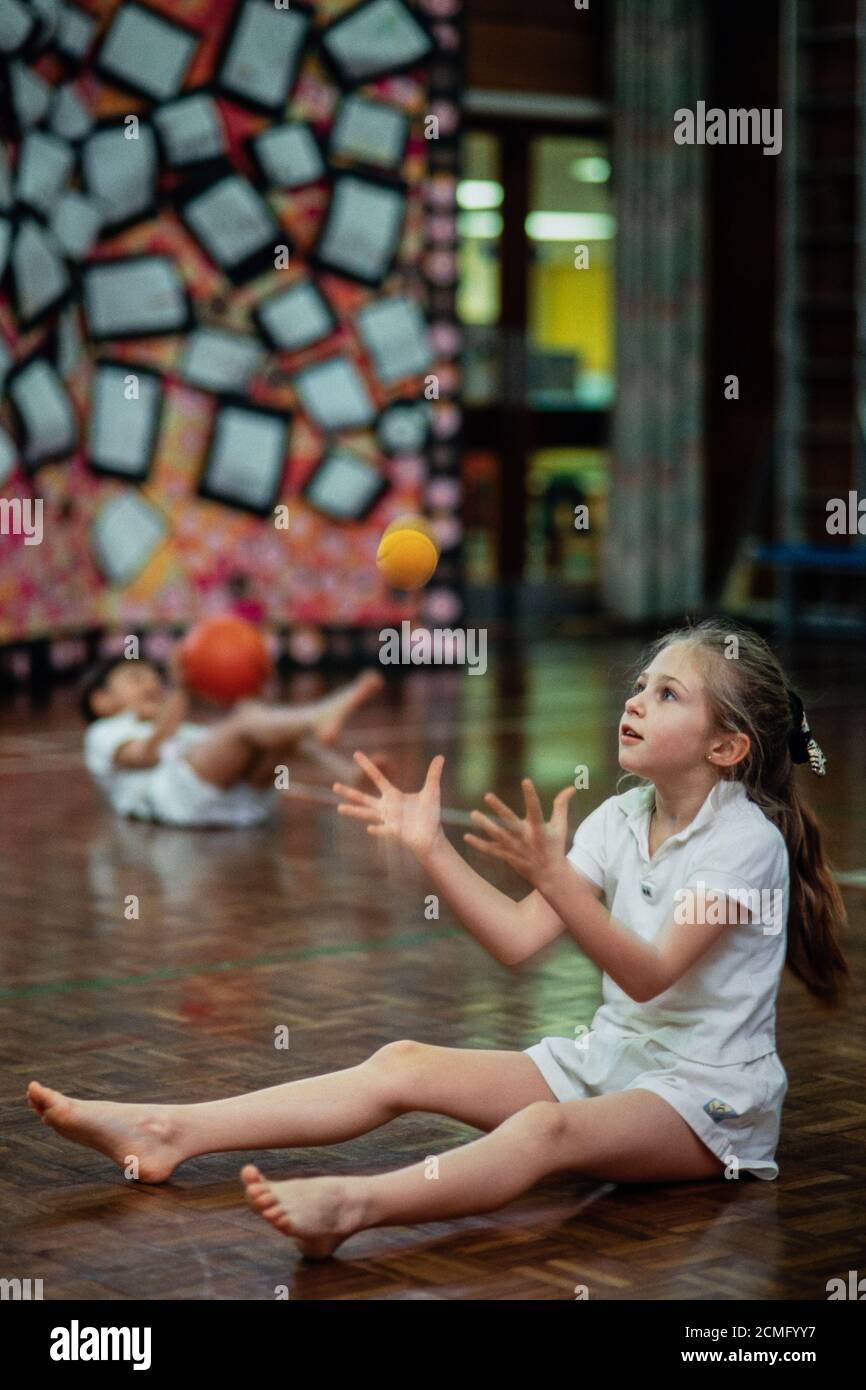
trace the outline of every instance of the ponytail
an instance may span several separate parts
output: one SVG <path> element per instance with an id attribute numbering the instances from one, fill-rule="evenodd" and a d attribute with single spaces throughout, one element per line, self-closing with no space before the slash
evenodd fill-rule
<path id="1" fill-rule="evenodd" d="M 847 921 L 843 900 L 825 853 L 819 823 L 811 810 L 801 799 L 792 776 L 789 800 L 782 811 L 770 815 L 787 843 L 790 866 L 790 899 L 786 962 L 791 971 L 820 1003 L 834 1009 L 846 1000 L 850 973 L 837 937 Z"/>
<path id="2" fill-rule="evenodd" d="M 807 763 L 820 777 L 826 773 L 826 760 L 813 738 L 799 696 L 792 690 L 774 653 L 758 634 L 737 624 L 710 619 L 664 634 L 641 659 L 641 669 L 672 642 L 693 647 L 703 666 L 709 704 L 717 729 L 747 734 L 750 744 L 748 755 L 731 769 L 731 777 L 742 781 L 748 796 L 780 830 L 788 849 L 790 880 L 786 965 L 822 1006 L 835 1009 L 845 1000 L 851 975 L 838 938 L 848 922 L 844 904 L 826 855 L 821 829 L 812 811 L 799 796 L 794 763 Z M 735 641 L 736 659 L 730 659 Z"/>

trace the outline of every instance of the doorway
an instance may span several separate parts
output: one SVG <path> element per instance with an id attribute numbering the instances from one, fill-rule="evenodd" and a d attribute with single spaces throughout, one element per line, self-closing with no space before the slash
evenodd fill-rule
<path id="1" fill-rule="evenodd" d="M 458 313 L 464 326 L 464 392 L 466 423 L 463 469 L 466 579 L 470 585 L 495 587 L 505 612 L 557 602 L 590 610 L 598 606 L 601 552 L 607 505 L 609 419 L 614 397 L 614 224 L 609 134 L 601 123 L 579 129 L 542 121 L 475 118 L 462 137 L 462 173 L 458 191 L 460 254 Z"/>

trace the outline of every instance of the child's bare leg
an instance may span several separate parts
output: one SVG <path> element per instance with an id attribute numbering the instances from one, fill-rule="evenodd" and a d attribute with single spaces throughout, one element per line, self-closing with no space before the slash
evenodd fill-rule
<path id="1" fill-rule="evenodd" d="M 375 1226 L 427 1222 L 483 1213 L 502 1207 L 549 1174 L 567 1170 L 605 1180 L 646 1182 L 721 1177 L 725 1165 L 703 1144 L 674 1108 L 653 1092 L 636 1090 L 562 1103 L 545 1099 L 515 1112 L 491 1134 L 442 1155 L 387 1174 L 370 1177 L 296 1179 L 269 1183 L 254 1165 L 246 1165 L 241 1174 L 250 1204 L 278 1229 L 297 1238 L 306 1256 L 326 1257 L 351 1233 Z"/>
<path id="2" fill-rule="evenodd" d="M 333 744 L 339 737 L 345 724 L 354 712 L 384 687 L 384 680 L 380 672 L 369 670 L 362 673 L 347 685 L 318 701 L 314 707 L 319 711 L 312 725 L 312 729 L 323 744 Z"/>
<path id="3" fill-rule="evenodd" d="M 142 1181 L 163 1182 L 180 1162 L 195 1155 L 222 1151 L 331 1144 L 366 1133 L 405 1112 L 417 1110 L 446 1114 L 482 1129 L 492 1128 L 516 1110 L 552 1094 L 534 1063 L 522 1053 L 442 1048 L 405 1040 L 386 1045 L 358 1066 L 223 1100 L 186 1105 L 125 1104 L 74 1100 L 34 1082 L 28 1088 L 28 1101 L 44 1121 L 64 1136 L 99 1151 L 125 1168 L 130 1156 L 138 1158 L 138 1175 Z"/>
<path id="4" fill-rule="evenodd" d="M 289 756 L 295 751 L 314 760 L 328 772 L 345 780 L 357 781 L 361 770 L 357 764 L 323 744 L 316 735 L 306 732 L 286 746 L 259 754 L 248 771 L 245 780 L 251 786 L 261 788 L 274 785 L 278 765 L 285 765 Z"/>
<path id="5" fill-rule="evenodd" d="M 225 790 L 247 780 L 262 757 L 262 749 L 249 734 L 246 707 L 240 707 L 223 721 L 213 727 L 207 735 L 184 751 L 183 757 L 202 780 Z"/>
<path id="6" fill-rule="evenodd" d="M 248 1202 L 283 1233 L 295 1237 L 307 1257 L 320 1258 L 330 1255 L 342 1241 L 359 1230 L 382 1225 L 408 1225 L 494 1211 L 522 1193 L 549 1172 L 552 1128 L 544 1122 L 549 1111 L 551 1118 L 560 1111 L 560 1103 L 553 1099 L 530 1104 L 483 1138 L 394 1172 L 371 1177 L 268 1181 L 254 1164 L 244 1165 L 241 1174 Z"/>
<path id="7" fill-rule="evenodd" d="M 365 672 L 348 685 L 315 703 L 297 706 L 272 706 L 254 701 L 244 702 L 212 729 L 208 735 L 184 751 L 185 760 L 202 779 L 225 790 L 248 778 L 262 765 L 262 754 L 285 750 L 305 733 L 314 732 L 322 742 L 330 742 L 337 738 L 349 716 L 383 686 L 383 679 L 378 672 Z"/>
<path id="8" fill-rule="evenodd" d="M 332 777 L 339 777 L 342 782 L 350 785 L 363 780 L 364 774 L 356 762 L 350 760 L 335 750 L 325 745 L 314 734 L 306 734 L 284 748 L 261 753 L 248 772 L 244 780 L 252 787 L 263 788 L 276 785 L 276 768 L 281 765 L 285 766 L 290 755 L 296 751 L 315 762 Z M 393 774 L 394 761 L 390 754 L 381 753 L 369 755 L 371 761 L 389 776 Z"/>
<path id="9" fill-rule="evenodd" d="M 287 760 L 297 747 L 297 741 L 288 744 L 281 748 L 271 750 L 257 754 L 248 770 L 244 780 L 249 786 L 259 789 L 276 786 L 277 767 L 287 766 Z"/>

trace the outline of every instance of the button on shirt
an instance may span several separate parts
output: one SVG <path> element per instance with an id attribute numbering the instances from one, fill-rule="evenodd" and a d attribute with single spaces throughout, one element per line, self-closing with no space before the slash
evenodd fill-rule
<path id="1" fill-rule="evenodd" d="M 605 903 L 613 918 L 647 942 L 654 941 L 689 904 L 712 892 L 733 893 L 737 902 L 725 899 L 725 926 L 715 944 L 669 988 L 647 1002 L 635 1002 L 607 974 L 603 975 L 603 1003 L 593 1019 L 593 1030 L 612 1036 L 648 1035 L 682 1057 L 718 1065 L 749 1061 L 776 1050 L 775 1027 L 776 998 L 785 959 L 789 897 L 789 861 L 784 837 L 736 780 L 717 782 L 690 825 L 668 838 L 651 859 L 648 842 L 650 815 L 655 793 L 653 785 L 643 785 L 604 802 L 579 825 L 568 858 L 575 868 L 604 890 Z M 707 919 L 712 922 L 715 901 L 707 904 Z"/>

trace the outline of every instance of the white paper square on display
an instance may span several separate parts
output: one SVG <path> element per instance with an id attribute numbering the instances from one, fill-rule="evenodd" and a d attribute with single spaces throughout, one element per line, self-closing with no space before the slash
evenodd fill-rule
<path id="1" fill-rule="evenodd" d="M 82 145 L 82 166 L 86 191 L 96 200 L 102 210 L 105 224 L 111 226 L 142 216 L 154 207 L 158 164 L 157 151 L 154 133 L 148 125 L 140 122 L 137 139 L 127 139 L 122 125 L 95 131 Z"/>
<path id="2" fill-rule="evenodd" d="M 0 53 L 10 53 L 18 51 L 28 38 L 34 27 L 33 15 L 20 0 L 4 0 L 0 7 Z"/>
<path id="3" fill-rule="evenodd" d="M 69 57 L 80 59 L 85 55 L 93 39 L 97 26 L 97 19 L 74 4 L 64 4 L 61 9 L 55 41 L 59 49 Z"/>
<path id="4" fill-rule="evenodd" d="M 361 310 L 357 317 L 359 332 L 363 343 L 372 358 L 377 377 L 383 384 L 388 385 L 408 377 L 423 374 L 434 361 L 425 318 L 417 304 L 401 296 L 375 301 Z"/>
<path id="5" fill-rule="evenodd" d="M 286 420 L 278 415 L 227 404 L 220 410 L 201 488 L 209 495 L 217 495 L 228 503 L 261 511 L 269 505 L 281 482 L 286 459 Z"/>
<path id="6" fill-rule="evenodd" d="M 246 388 L 251 377 L 263 364 L 267 356 L 265 348 L 253 337 L 210 327 L 199 327 L 188 335 L 180 368 L 182 377 L 193 385 L 212 392 L 242 391 Z"/>
<path id="7" fill-rule="evenodd" d="M 87 256 L 97 241 L 101 225 L 101 212 L 94 202 L 75 190 L 68 190 L 59 198 L 50 221 L 51 231 L 67 257 L 73 260 L 80 260 Z"/>
<path id="8" fill-rule="evenodd" d="M 321 294 L 314 285 L 308 282 L 298 282 L 259 305 L 258 317 L 269 340 L 277 350 L 297 351 L 325 338 L 334 330 L 335 322 Z"/>
<path id="9" fill-rule="evenodd" d="M 172 261 L 162 256 L 146 256 L 128 260 L 108 261 L 87 265 L 83 272 L 85 309 L 92 336 L 100 338 L 133 336 L 177 332 L 185 327 L 188 319 L 188 307 L 183 283 Z"/>
<path id="10" fill-rule="evenodd" d="M 311 478 L 304 491 L 305 498 L 313 507 L 336 520 L 352 520 L 364 515 L 372 500 L 382 489 L 382 477 L 371 463 L 346 449 L 336 448 L 330 452 Z"/>
<path id="11" fill-rule="evenodd" d="M 226 90 L 257 105 L 279 108 L 288 100 L 300 56 L 309 26 L 309 17 L 291 8 L 277 8 L 268 0 L 247 0 L 239 12 L 239 20 L 219 72 L 219 84 Z"/>
<path id="12" fill-rule="evenodd" d="M 165 147 L 169 162 L 177 165 L 219 158 L 225 152 L 225 137 L 217 103 L 207 93 L 186 95 L 153 111 L 152 118 Z"/>
<path id="13" fill-rule="evenodd" d="M 257 158 L 267 181 L 277 187 L 289 189 L 307 185 L 325 177 L 326 167 L 320 148 L 311 129 L 305 123 L 292 123 L 266 130 L 256 137 L 254 144 Z"/>
<path id="14" fill-rule="evenodd" d="M 329 209 L 327 223 L 316 253 L 319 258 L 330 266 L 373 283 L 379 283 L 388 270 L 399 240 L 405 209 L 405 195 L 398 190 L 348 174 L 336 178 Z"/>
<path id="15" fill-rule="evenodd" d="M 117 11 L 98 56 L 99 66 L 114 80 L 135 90 L 144 90 L 151 99 L 162 101 L 177 96 L 200 40 L 195 34 L 170 22 L 166 18 L 135 4 L 126 4 Z"/>
<path id="16" fill-rule="evenodd" d="M 268 206 L 246 180 L 239 176 L 230 175 L 215 184 L 199 196 L 185 202 L 184 217 L 207 251 L 220 266 L 232 268 L 274 243 L 275 223 Z"/>
<path id="17" fill-rule="evenodd" d="M 40 130 L 27 132 L 21 143 L 18 160 L 15 191 L 17 200 L 45 215 L 50 211 L 69 178 L 75 162 L 74 151 L 68 143 L 56 136 Z"/>
<path id="18" fill-rule="evenodd" d="M 138 372 L 128 364 L 98 363 L 94 372 L 87 442 L 88 457 L 92 466 L 142 479 L 149 472 L 162 396 L 161 382 L 150 373 Z M 131 373 L 137 377 L 137 393 L 131 397 L 126 384 Z"/>
<path id="19" fill-rule="evenodd" d="M 138 492 L 128 491 L 106 501 L 96 516 L 92 525 L 93 548 L 100 568 L 109 581 L 118 586 L 130 583 L 144 568 L 167 538 L 168 526 L 165 516 Z"/>
<path id="20" fill-rule="evenodd" d="M 392 168 L 401 164 L 407 139 L 407 121 L 403 112 L 383 102 L 356 96 L 348 96 L 340 103 L 332 129 L 330 149 L 332 153 L 384 168 Z"/>
<path id="21" fill-rule="evenodd" d="M 93 114 L 73 86 L 69 84 L 58 88 L 53 99 L 50 116 L 50 127 L 55 134 L 65 139 L 77 141 L 86 137 L 92 129 L 94 122 Z"/>
<path id="22" fill-rule="evenodd" d="M 24 423 L 26 441 L 22 455 L 28 464 L 38 463 L 42 459 L 70 453 L 74 449 L 77 436 L 77 426 L 71 400 L 63 382 L 50 362 L 43 358 L 35 358 L 11 379 L 9 394 Z"/>
<path id="23" fill-rule="evenodd" d="M 377 435 L 382 447 L 391 454 L 410 454 L 419 452 L 427 442 L 430 426 L 430 409 L 426 400 L 396 401 L 384 411 L 378 422 Z"/>
<path id="24" fill-rule="evenodd" d="M 15 114 L 22 128 L 27 129 L 39 123 L 47 113 L 53 90 L 50 84 L 39 74 L 19 61 L 13 61 L 8 66 L 9 85 Z"/>
<path id="25" fill-rule="evenodd" d="M 304 369 L 294 379 L 294 387 L 307 413 L 325 430 L 341 430 L 362 428 L 370 423 L 376 412 L 360 372 L 348 358 L 337 357 Z"/>
<path id="26" fill-rule="evenodd" d="M 19 315 L 24 322 L 29 324 L 65 295 L 70 285 L 69 276 L 65 265 L 48 233 L 34 219 L 26 219 L 20 223 L 12 246 L 11 263 Z"/>
<path id="27" fill-rule="evenodd" d="M 347 18 L 325 31 L 323 38 L 324 47 L 345 79 L 359 83 L 392 70 L 406 67 L 425 58 L 431 50 L 431 43 L 425 31 L 401 0 L 372 0 L 371 4 L 358 6 L 356 12 L 350 12 Z"/>

